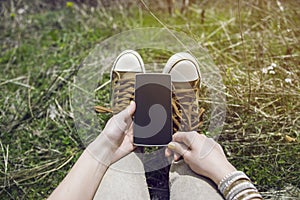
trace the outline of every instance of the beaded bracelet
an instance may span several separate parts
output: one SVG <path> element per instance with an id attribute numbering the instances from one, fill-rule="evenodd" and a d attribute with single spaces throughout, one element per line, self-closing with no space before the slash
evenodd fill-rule
<path id="1" fill-rule="evenodd" d="M 244 182 L 239 184 L 232 188 L 228 194 L 227 194 L 225 198 L 229 200 L 232 200 L 234 196 L 235 196 L 241 192 L 247 189 L 256 189 L 254 185 L 248 181 L 246 181 Z"/>
<path id="2" fill-rule="evenodd" d="M 252 198 L 258 198 L 262 199 L 262 197 L 259 193 L 256 188 L 251 182 L 248 176 L 244 173 L 240 171 L 235 171 L 228 174 L 222 179 L 218 185 L 218 188 L 223 195 L 226 199 L 227 200 L 249 200 Z"/>
<path id="3" fill-rule="evenodd" d="M 231 184 L 230 185 L 230 186 L 224 189 L 223 195 L 226 196 L 227 196 L 227 195 L 230 191 L 231 189 L 232 191 L 232 188 L 239 184 L 246 182 L 244 181 L 248 182 L 249 181 L 245 179 L 241 179 L 239 180 L 238 180 L 234 182 Z"/>
<path id="4" fill-rule="evenodd" d="M 261 195 L 257 192 L 258 193 L 255 193 L 248 195 L 241 200 L 249 200 L 254 198 L 258 198 L 263 199 Z"/>
<path id="5" fill-rule="evenodd" d="M 220 185 L 222 185 L 226 179 L 227 179 L 235 174 L 245 174 L 243 172 L 239 171 L 234 171 L 228 174 L 224 177 L 222 179 L 218 185 L 220 188 Z"/>
<path id="6" fill-rule="evenodd" d="M 247 189 L 243 191 L 236 195 L 233 199 L 233 200 L 237 200 L 242 199 L 248 196 L 249 195 L 253 194 L 257 194 L 259 192 L 255 189 Z"/>
<path id="7" fill-rule="evenodd" d="M 220 182 L 218 186 L 218 188 L 221 192 L 222 193 L 224 194 L 224 190 L 234 182 L 241 179 L 245 179 L 250 181 L 249 177 L 243 172 L 239 171 L 235 171 L 231 173 L 230 173 L 223 178 Z"/>
<path id="8" fill-rule="evenodd" d="M 233 200 L 251 200 L 249 199 L 256 198 L 263 199 L 262 197 L 257 190 L 251 189 L 247 189 L 249 190 L 246 190 L 242 192 L 238 195 L 233 198 Z"/>

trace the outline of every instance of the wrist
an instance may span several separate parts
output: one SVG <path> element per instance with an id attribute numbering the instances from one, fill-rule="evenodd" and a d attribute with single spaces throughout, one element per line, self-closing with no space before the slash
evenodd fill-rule
<path id="1" fill-rule="evenodd" d="M 86 148 L 82 154 L 83 157 L 85 161 L 84 161 L 87 166 L 91 166 L 94 167 L 96 166 L 98 168 L 106 168 L 106 169 L 110 166 L 104 162 L 103 161 L 98 158 L 100 157 L 95 156 L 90 149 Z"/>
<path id="2" fill-rule="evenodd" d="M 219 184 L 221 180 L 229 174 L 235 171 L 237 171 L 235 167 L 230 163 L 227 160 L 227 163 L 222 167 L 217 170 L 215 170 L 216 173 L 214 175 L 211 179 L 213 180 L 216 185 L 218 185 Z"/>
<path id="3" fill-rule="evenodd" d="M 115 149 L 113 144 L 109 140 L 105 134 L 101 133 L 92 143 L 90 143 L 86 149 L 87 152 L 98 162 L 104 165 L 109 166 L 112 162 L 113 156 L 113 152 L 115 152 Z"/>

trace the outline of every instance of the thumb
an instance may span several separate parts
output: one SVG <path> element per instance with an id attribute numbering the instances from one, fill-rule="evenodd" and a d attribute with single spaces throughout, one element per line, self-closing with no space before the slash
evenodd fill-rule
<path id="1" fill-rule="evenodd" d="M 131 123 L 132 121 L 132 115 L 134 114 L 136 107 L 136 105 L 134 101 L 131 101 L 129 106 L 125 109 L 113 117 L 114 124 L 119 128 L 122 132 L 126 130 Z"/>
<path id="2" fill-rule="evenodd" d="M 168 149 L 169 149 L 182 156 L 184 156 L 187 152 L 188 154 L 189 150 L 188 147 L 184 144 L 176 142 L 170 142 L 168 145 Z"/>

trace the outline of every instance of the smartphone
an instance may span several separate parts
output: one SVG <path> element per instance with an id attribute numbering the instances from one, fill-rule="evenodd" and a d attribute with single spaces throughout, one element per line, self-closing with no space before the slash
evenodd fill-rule
<path id="1" fill-rule="evenodd" d="M 134 122 L 133 126 L 134 136 L 134 144 L 138 146 L 166 146 L 172 139 L 173 130 L 172 126 L 172 108 L 171 101 L 172 97 L 171 90 L 171 76 L 168 74 L 136 74 L 135 89 L 135 94 L 136 110 L 134 114 Z"/>

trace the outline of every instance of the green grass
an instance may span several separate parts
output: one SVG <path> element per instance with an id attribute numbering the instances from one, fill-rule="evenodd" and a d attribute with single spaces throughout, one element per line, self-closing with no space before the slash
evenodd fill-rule
<path id="1" fill-rule="evenodd" d="M 14 5 L 9 2 L 1 2 L 0 42 L 1 46 L 0 57 L 0 181 L 0 199 L 42 199 L 47 197 L 64 177 L 84 148 L 74 125 L 71 104 L 72 86 L 79 65 L 94 47 L 103 40 L 122 31 L 138 27 L 162 27 L 146 9 L 139 8 L 134 4 L 126 10 L 119 7 L 107 8 L 100 6 L 93 8 L 81 4 L 68 7 L 63 4 L 54 8 L 46 4 L 39 8 L 37 1 L 26 1 L 21 4 L 16 1 Z M 300 13 L 297 9 L 300 5 L 297 1 L 281 1 L 282 11 L 277 1 L 241 2 L 239 14 L 237 2 L 212 1 L 201 6 L 192 5 L 184 15 L 177 12 L 171 17 L 165 12 L 153 7 L 152 11 L 164 25 L 175 30 L 184 32 L 206 47 L 221 72 L 227 95 L 227 114 L 225 126 L 219 140 L 224 148 L 229 159 L 237 168 L 246 172 L 251 178 L 265 197 L 274 199 L 291 198 L 299 198 L 300 182 L 299 146 L 300 114 L 299 52 L 300 28 Z M 165 63 L 168 54 L 149 50 L 140 51 L 145 60 L 153 59 Z M 97 99 L 106 106 L 109 102 L 108 86 L 97 94 L 104 99 Z M 264 74 L 261 70 L 276 62 L 275 74 Z M 25 5 L 29 5 L 24 14 L 18 14 L 18 10 Z M 296 138 L 297 142 L 287 142 L 286 135 Z M 55 110 L 56 117 L 51 120 L 50 113 Z M 285 82 L 285 78 L 291 78 L 292 84 Z M 204 18 L 200 15 L 204 8 L 205 12 Z M 108 116 L 102 119 L 107 120 Z"/>

